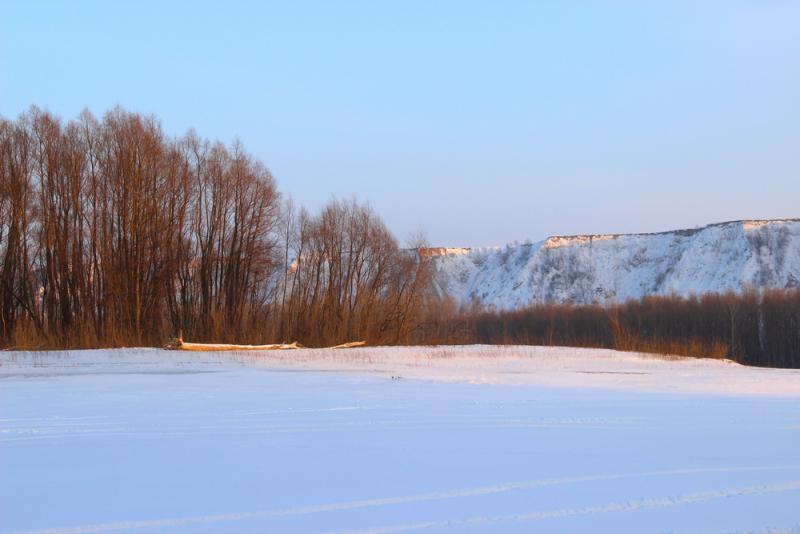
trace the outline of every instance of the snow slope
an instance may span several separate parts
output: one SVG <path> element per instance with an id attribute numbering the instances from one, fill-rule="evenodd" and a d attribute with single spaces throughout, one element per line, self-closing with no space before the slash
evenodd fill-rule
<path id="1" fill-rule="evenodd" d="M 461 303 L 476 301 L 502 309 L 516 308 L 527 304 L 552 302 L 599 303 L 622 301 L 647 295 L 698 294 L 709 292 L 741 291 L 746 286 L 783 288 L 800 286 L 800 219 L 755 220 L 720 223 L 697 229 L 648 234 L 588 235 L 551 237 L 542 242 L 491 248 L 465 249 L 428 249 L 428 255 L 434 256 L 437 286 L 441 295 L 449 295 Z"/>
<path id="2" fill-rule="evenodd" d="M 350 351 L 314 350 L 260 353 L 187 353 L 145 349 L 81 351 L 57 353 L 0 353 L 0 531 L 57 534 L 100 532 L 311 532 L 675 532 L 684 533 L 800 532 L 800 371 L 749 368 L 725 362 L 687 359 L 665 360 L 610 351 L 480 346 L 468 347 L 358 349 Z"/>

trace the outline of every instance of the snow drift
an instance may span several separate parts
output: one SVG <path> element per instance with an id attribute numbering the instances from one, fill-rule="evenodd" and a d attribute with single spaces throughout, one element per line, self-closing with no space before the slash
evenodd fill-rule
<path id="1" fill-rule="evenodd" d="M 748 220 L 713 224 L 701 228 L 646 234 L 621 234 L 554 236 L 540 242 L 482 248 L 430 248 L 420 252 L 434 259 L 435 283 L 440 296 L 450 296 L 462 305 L 474 301 L 500 309 L 510 309 L 538 303 L 610 303 L 641 298 L 648 295 L 687 295 L 711 292 L 742 291 L 745 287 L 766 288 L 792 288 L 800 286 L 800 219 Z"/>

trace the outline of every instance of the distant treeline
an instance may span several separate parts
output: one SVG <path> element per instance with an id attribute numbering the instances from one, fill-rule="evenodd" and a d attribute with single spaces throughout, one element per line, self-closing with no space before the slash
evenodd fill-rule
<path id="1" fill-rule="evenodd" d="M 420 324 L 419 342 L 447 344 L 479 343 L 484 344 L 525 344 L 588 347 L 714 358 L 729 358 L 748 365 L 800 368 L 800 290 L 770 290 L 759 292 L 754 290 L 743 293 L 709 294 L 689 298 L 654 296 L 609 306 L 589 305 L 540 305 L 512 311 L 486 311 L 477 306 L 465 311 L 452 308 Z"/>
<path id="2" fill-rule="evenodd" d="M 402 249 L 372 208 L 354 201 L 332 201 L 315 215 L 282 200 L 271 173 L 236 143 L 230 146 L 202 139 L 193 132 L 177 139 L 166 136 L 155 118 L 115 109 L 99 120 L 87 112 L 67 124 L 50 114 L 34 108 L 14 121 L 0 119 L 0 348 L 50 348 L 159 345 L 181 332 L 186 340 L 249 343 L 297 341 L 313 347 L 364 339 L 371 344 L 510 343 L 599 347 L 732 359 L 749 364 L 800 368 L 800 291 L 786 291 L 702 296 L 697 298 L 657 297 L 611 306 L 542 305 L 515 311 L 496 312 L 473 305 L 463 309 L 434 291 L 431 257 L 415 253 L 422 240 Z"/>

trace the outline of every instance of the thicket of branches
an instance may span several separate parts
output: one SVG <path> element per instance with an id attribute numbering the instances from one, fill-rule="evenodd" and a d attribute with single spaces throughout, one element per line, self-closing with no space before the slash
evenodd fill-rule
<path id="1" fill-rule="evenodd" d="M 762 292 L 748 291 L 743 294 L 709 294 L 685 298 L 653 296 L 620 304 L 607 306 L 540 305 L 512 311 L 487 311 L 476 307 L 466 310 L 458 310 L 453 306 L 440 308 L 439 313 L 420 323 L 417 342 L 455 344 L 472 343 L 553 345 L 601 348 L 713 358 L 729 358 L 744 364 L 766 366 L 800 368 L 800 290 L 767 290 Z"/>
<path id="2" fill-rule="evenodd" d="M 287 267 L 280 285 L 278 337 L 282 339 L 300 339 L 307 344 L 320 345 L 335 340 L 361 339 L 386 343 L 397 343 L 406 340 L 422 309 L 428 302 L 431 272 L 426 262 L 420 262 L 414 249 L 401 249 L 382 221 L 369 207 L 350 202 L 332 201 L 316 216 L 310 216 L 304 209 L 294 218 L 290 204 L 286 211 L 287 228 L 284 235 L 292 236 L 284 246 L 285 259 L 296 258 Z"/>
<path id="3" fill-rule="evenodd" d="M 317 215 L 282 208 L 273 176 L 237 144 L 229 147 L 200 138 L 192 132 L 178 139 L 166 137 L 156 119 L 115 108 L 99 121 L 87 112 L 67 124 L 35 107 L 16 121 L 0 120 L 0 342 L 3 346 L 52 347 L 85 347 L 141 344 L 158 345 L 179 332 L 194 340 L 257 342 L 297 339 L 309 344 L 328 344 L 357 338 L 378 342 L 397 342 L 409 328 L 409 319 L 420 304 L 424 279 L 422 265 L 401 249 L 377 216 L 366 206 L 334 201 Z"/>

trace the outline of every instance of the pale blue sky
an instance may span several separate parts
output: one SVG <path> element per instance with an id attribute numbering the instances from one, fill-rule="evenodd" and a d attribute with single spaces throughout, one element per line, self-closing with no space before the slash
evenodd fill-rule
<path id="1" fill-rule="evenodd" d="M 422 228 L 436 245 L 486 245 L 562 233 L 655 231 L 741 218 L 800 216 L 800 1 L 590 2 L 345 1 L 308 2 L 49 2 L 0 0 L 0 114 L 11 119 L 34 104 L 71 119 L 85 107 L 99 115 L 116 104 L 160 117 L 166 132 L 178 135 L 193 126 L 202 136 L 231 141 L 236 137 L 272 170 L 282 191 L 313 210 L 336 195 L 369 201 L 401 240 Z"/>

